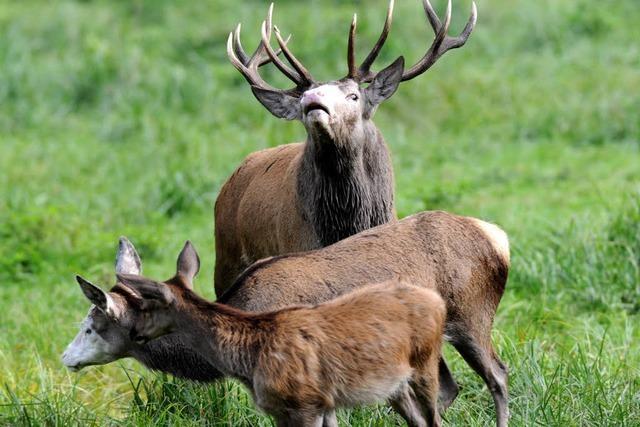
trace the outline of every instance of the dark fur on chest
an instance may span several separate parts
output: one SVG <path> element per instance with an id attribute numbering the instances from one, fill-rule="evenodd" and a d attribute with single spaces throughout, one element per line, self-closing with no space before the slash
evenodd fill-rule
<path id="1" fill-rule="evenodd" d="M 222 378 L 223 374 L 210 364 L 189 345 L 181 341 L 177 335 L 169 335 L 145 344 L 148 349 L 132 355 L 138 360 L 150 369 L 169 373 L 179 378 L 202 382 L 211 382 Z"/>
<path id="2" fill-rule="evenodd" d="M 327 246 L 361 231 L 389 222 L 393 217 L 393 177 L 388 150 L 380 134 L 375 130 L 359 149 L 348 145 L 308 142 L 304 154 L 303 163 L 298 175 L 297 190 L 302 209 L 307 220 L 311 223 L 321 246 Z"/>

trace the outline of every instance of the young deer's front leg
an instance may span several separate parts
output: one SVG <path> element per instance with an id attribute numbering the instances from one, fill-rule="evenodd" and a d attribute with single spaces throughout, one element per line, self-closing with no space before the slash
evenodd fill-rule
<path id="1" fill-rule="evenodd" d="M 286 424 L 280 424 L 280 420 L 278 420 L 278 426 L 297 427 L 322 427 L 324 418 L 323 414 L 316 412 L 312 413 L 301 411 L 300 412 L 289 414 L 286 421 Z"/>
<path id="2" fill-rule="evenodd" d="M 421 412 L 420 407 L 417 402 L 415 394 L 412 389 L 407 383 L 400 387 L 397 393 L 390 401 L 390 403 L 394 410 L 400 414 L 407 423 L 408 427 L 426 427 L 427 424 Z"/>
<path id="3" fill-rule="evenodd" d="M 335 409 L 331 409 L 324 412 L 323 422 L 322 427 L 338 427 L 337 417 L 336 414 Z"/>

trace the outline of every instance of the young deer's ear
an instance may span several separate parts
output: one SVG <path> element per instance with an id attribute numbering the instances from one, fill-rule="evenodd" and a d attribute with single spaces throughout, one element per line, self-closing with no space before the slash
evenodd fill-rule
<path id="1" fill-rule="evenodd" d="M 93 284 L 78 275 L 77 274 L 76 279 L 85 296 L 99 309 L 107 315 L 113 317 L 118 313 L 117 307 L 115 302 L 111 296 Z"/>
<path id="2" fill-rule="evenodd" d="M 119 240 L 119 245 L 116 258 L 115 270 L 117 274 L 129 274 L 140 275 L 142 271 L 141 262 L 140 258 L 134 246 L 126 237 L 122 236 Z"/>
<path id="3" fill-rule="evenodd" d="M 158 283 L 137 275 L 117 274 L 117 279 L 120 285 L 127 287 L 131 292 L 139 297 L 139 301 L 143 309 L 157 307 L 167 307 L 175 301 L 175 297 L 169 286 L 163 283 Z"/>
<path id="4" fill-rule="evenodd" d="M 404 58 L 401 56 L 389 66 L 378 73 L 370 84 L 364 89 L 365 113 L 365 117 L 371 117 L 375 111 L 375 107 L 393 95 L 397 89 L 401 80 L 404 69 Z"/>
<path id="5" fill-rule="evenodd" d="M 176 275 L 181 277 L 184 283 L 189 289 L 193 289 L 193 279 L 198 274 L 200 267 L 200 260 L 195 248 L 191 242 L 187 241 L 179 255 L 177 261 L 177 270 Z"/>
<path id="6" fill-rule="evenodd" d="M 277 117 L 289 120 L 301 119 L 302 115 L 302 112 L 299 98 L 285 93 L 261 88 L 253 85 L 251 88 L 254 95 L 267 110 Z"/>

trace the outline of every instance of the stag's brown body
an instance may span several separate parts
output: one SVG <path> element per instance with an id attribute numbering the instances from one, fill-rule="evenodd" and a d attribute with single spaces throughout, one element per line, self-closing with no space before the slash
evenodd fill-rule
<path id="1" fill-rule="evenodd" d="M 364 230 L 395 219 L 393 193 L 393 173 L 387 145 L 372 120 L 377 106 L 394 94 L 400 82 L 409 80 L 427 71 L 446 51 L 463 46 L 475 25 L 476 5 L 460 37 L 447 36 L 452 7 L 449 2 L 444 20 L 440 20 L 427 0 L 423 0 L 425 13 L 435 32 L 435 39 L 425 54 L 417 63 L 405 70 L 402 56 L 378 73 L 371 69 L 389 33 L 394 2 L 391 0 L 382 32 L 377 42 L 360 66 L 355 65 L 355 15 L 349 32 L 348 73 L 344 78 L 324 83 L 316 81 L 289 49 L 277 28 L 273 26 L 280 49 L 290 66 L 286 64 L 270 46 L 272 26 L 272 6 L 262 26 L 262 40 L 252 57 L 246 54 L 240 42 L 240 26 L 228 36 L 227 51 L 230 61 L 249 83 L 256 98 L 275 116 L 289 120 L 300 120 L 308 133 L 305 143 L 286 145 L 253 153 L 241 165 L 224 185 L 216 202 L 215 211 L 216 262 L 215 271 L 216 295 L 221 295 L 239 274 L 254 261 L 269 256 L 323 247 Z M 258 67 L 270 61 L 296 85 L 293 89 L 279 90 L 270 85 L 258 74 Z"/>
<path id="2" fill-rule="evenodd" d="M 314 141 L 285 145 L 252 153 L 233 174 L 221 189 L 215 207 L 216 253 L 216 294 L 221 295 L 242 271 L 256 260 L 278 254 L 304 251 L 321 247 L 371 227 L 388 222 L 394 218 L 393 205 L 393 177 L 388 150 L 381 136 L 377 134 L 377 138 L 371 138 L 363 153 L 334 153 L 331 157 L 343 157 L 321 161 L 308 151 L 317 149 Z M 335 170 L 338 163 L 343 163 L 348 173 Z M 328 221 L 333 223 L 330 227 L 325 225 Z"/>
<path id="3" fill-rule="evenodd" d="M 219 301 L 245 310 L 259 311 L 301 303 L 316 303 L 328 300 L 362 286 L 400 276 L 418 286 L 434 289 L 441 295 L 447 306 L 446 336 L 467 362 L 487 383 L 496 403 L 499 425 L 506 425 L 508 416 L 507 395 L 507 370 L 493 349 L 491 335 L 494 316 L 505 288 L 509 265 L 509 248 L 506 234 L 496 226 L 477 219 L 435 211 L 417 214 L 399 221 L 372 228 L 327 247 L 309 252 L 279 256 L 259 261 L 245 271 Z M 440 361 L 441 385 L 446 406 L 456 397 L 457 387 L 444 361 Z"/>
<path id="4" fill-rule="evenodd" d="M 143 295 L 142 305 L 152 306 L 145 316 L 139 316 L 133 333 L 152 339 L 177 330 L 200 355 L 219 368 L 225 375 L 239 379 L 250 389 L 257 405 L 277 419 L 278 425 L 319 426 L 326 420 L 334 420 L 334 408 L 351 407 L 389 400 L 411 426 L 440 425 L 437 411 L 438 365 L 445 314 L 445 304 L 436 292 L 395 281 L 365 287 L 318 306 L 292 307 L 279 311 L 254 314 L 203 300 L 178 279 L 160 284 L 133 276 L 119 276 L 121 286 L 130 287 L 132 295 Z M 167 291 L 157 292 L 158 302 L 148 295 L 165 286 L 171 291 L 170 303 L 166 303 Z"/>

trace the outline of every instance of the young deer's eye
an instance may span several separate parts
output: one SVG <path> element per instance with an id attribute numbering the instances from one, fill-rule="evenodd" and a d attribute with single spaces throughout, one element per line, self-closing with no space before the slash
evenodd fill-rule
<path id="1" fill-rule="evenodd" d="M 90 329 L 86 329 L 85 334 L 86 334 L 88 335 L 92 333 L 92 330 Z"/>
<path id="2" fill-rule="evenodd" d="M 140 345 L 144 345 L 148 341 L 147 337 L 141 335 L 134 337 L 134 342 L 135 342 Z"/>
<path id="3" fill-rule="evenodd" d="M 347 94 L 347 99 L 354 101 L 357 101 L 359 98 L 357 94 L 353 93 L 352 93 L 348 95 Z"/>

